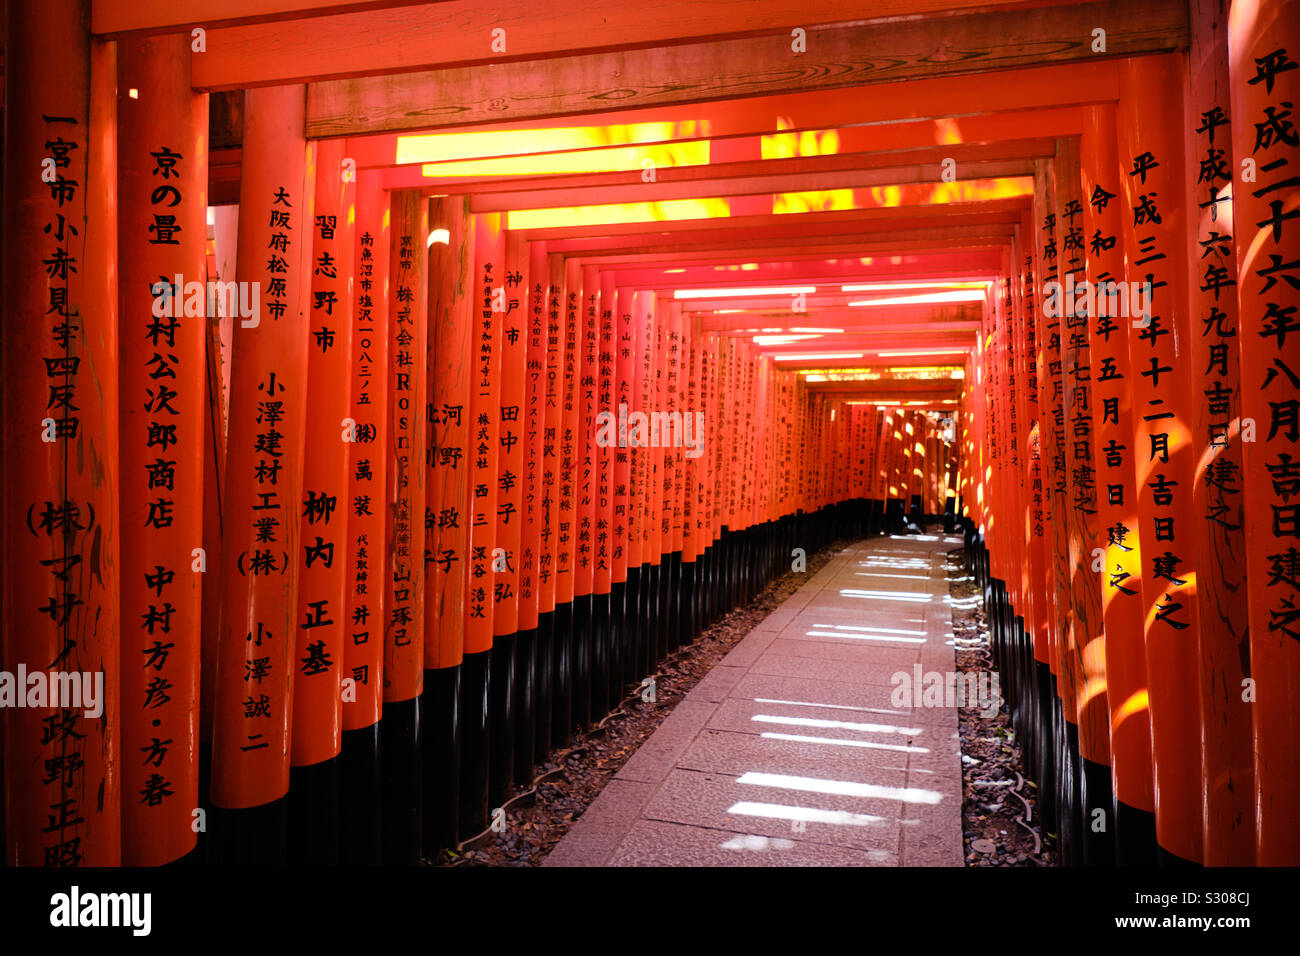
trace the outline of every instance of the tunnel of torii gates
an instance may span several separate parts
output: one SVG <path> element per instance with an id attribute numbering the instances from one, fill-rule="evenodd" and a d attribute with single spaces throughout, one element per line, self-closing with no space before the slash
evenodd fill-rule
<path id="1" fill-rule="evenodd" d="M 819 0 L 814 24 L 802 4 L 591 0 L 581 5 L 270 0 L 9 0 L 3 26 L 3 239 L 3 841 L 7 865 L 156 865 L 178 861 L 412 864 L 481 831 L 514 784 L 652 676 L 660 659 L 831 539 L 906 530 L 941 516 L 963 527 L 992 625 L 994 657 L 1049 829 L 1068 863 L 1300 864 L 1300 150 L 1300 2 L 964 3 L 959 0 Z"/>

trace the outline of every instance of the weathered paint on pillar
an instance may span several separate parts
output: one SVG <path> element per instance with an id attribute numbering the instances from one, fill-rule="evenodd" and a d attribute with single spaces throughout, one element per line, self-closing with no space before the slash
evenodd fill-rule
<path id="1" fill-rule="evenodd" d="M 478 653 L 492 648 L 494 606 L 492 554 L 495 546 L 500 467 L 500 405 L 502 324 L 505 274 L 504 244 L 499 213 L 473 216 L 475 267 L 473 377 L 471 382 L 469 455 L 471 463 L 470 564 L 465 654 Z"/>
<path id="2" fill-rule="evenodd" d="M 1146 611 L 1146 651 L 1153 743 L 1157 838 L 1162 849 L 1196 863 L 1202 858 L 1201 735 L 1196 659 L 1197 619 L 1192 499 L 1195 456 L 1191 431 L 1192 411 L 1178 373 L 1190 362 L 1189 326 L 1178 314 L 1186 308 L 1186 231 L 1182 115 L 1184 67 L 1180 57 L 1163 56 L 1124 61 L 1119 70 L 1121 93 L 1117 109 L 1117 138 L 1122 190 L 1117 199 L 1125 213 L 1123 234 L 1127 282 L 1150 283 L 1151 320 L 1141 317 L 1130 335 L 1135 436 L 1132 445 L 1136 472 L 1139 527 L 1144 553 L 1143 600 Z"/>
<path id="3" fill-rule="evenodd" d="M 1097 513 L 1097 484 L 1092 437 L 1095 421 L 1092 362 L 1088 339 L 1089 317 L 1086 305 L 1081 309 L 1077 301 L 1062 303 L 1062 347 L 1065 421 L 1066 499 L 1071 585 L 1068 680 L 1072 681 L 1081 757 L 1103 769 L 1111 764 L 1105 661 L 1105 640 L 1102 618 L 1100 569 L 1095 567 L 1094 551 L 1101 546 L 1101 531 Z M 1079 146 L 1077 140 L 1059 140 L 1055 168 L 1058 230 L 1061 238 L 1059 264 L 1062 283 L 1086 281 L 1086 250 L 1083 201 L 1081 196 Z M 1088 804 L 1084 809 L 1085 824 L 1090 827 L 1095 809 L 1110 813 L 1110 792 L 1095 800 L 1085 793 Z"/>
<path id="4" fill-rule="evenodd" d="M 494 518 L 496 525 L 491 584 L 493 592 L 493 636 L 511 635 L 519 631 L 519 579 L 521 559 L 524 458 L 523 431 L 527 368 L 527 287 L 524 277 L 528 270 L 526 245 L 520 236 L 511 233 L 505 239 L 505 255 L 500 264 L 494 291 L 501 289 L 502 309 L 497 319 L 501 324 L 501 382 L 497 414 L 498 438 L 497 500 Z"/>
<path id="5" fill-rule="evenodd" d="M 133 866 L 161 865 L 182 857 L 196 846 L 192 812 L 201 803 L 198 790 L 198 719 L 203 585 L 219 581 L 215 565 L 210 576 L 204 544 L 207 299 L 206 229 L 208 97 L 189 90 L 190 50 L 185 37 L 177 35 L 125 41 L 119 49 L 119 289 L 122 325 L 120 350 L 122 515 L 122 749 L 129 756 L 122 770 L 122 863 Z"/>
<path id="6" fill-rule="evenodd" d="M 1240 430 L 1241 388 L 1234 232 L 1226 0 L 1194 0 L 1190 5 L 1191 42 L 1183 143 L 1189 160 L 1185 203 L 1192 227 L 1186 237 L 1191 272 L 1188 281 L 1189 308 L 1182 313 L 1191 345 L 1187 380 L 1194 455 L 1193 534 L 1199 612 L 1199 676 L 1202 716 L 1203 847 L 1206 866 L 1252 865 L 1255 857 L 1252 716 L 1254 705 L 1243 698 L 1243 682 L 1251 675 Z"/>
<path id="7" fill-rule="evenodd" d="M 385 603 L 383 700 L 387 702 L 411 701 L 421 693 L 423 685 L 424 651 L 425 503 L 426 472 L 424 461 L 427 382 L 427 260 L 428 202 L 415 191 L 402 191 L 391 194 L 390 289 L 387 337 L 389 349 L 388 434 L 385 509 Z"/>
<path id="8" fill-rule="evenodd" d="M 285 796 L 288 785 L 294 642 L 296 629 L 306 392 L 312 184 L 307 178 L 307 145 L 302 137 L 305 89 L 299 85 L 246 91 L 237 270 L 240 281 L 258 283 L 260 301 L 256 316 L 233 322 L 226 486 L 223 490 L 222 623 L 216 680 L 211 797 L 217 807 L 239 809 L 265 805 Z"/>
<path id="9" fill-rule="evenodd" d="M 304 224 L 303 239 L 311 244 L 310 298 L 308 302 L 307 415 L 302 502 L 299 511 L 303 547 L 299 586 L 297 642 L 295 653 L 291 765 L 315 765 L 338 755 L 341 747 L 343 680 L 347 635 L 351 629 L 346 617 L 346 553 L 351 519 L 369 517 L 383 506 L 371 495 L 348 496 L 348 455 L 357 431 L 349 422 L 352 331 L 350 308 L 354 249 L 355 185 L 344 177 L 344 141 L 327 139 L 317 146 L 313 221 Z"/>
<path id="10" fill-rule="evenodd" d="M 6 863 L 17 866 L 114 866 L 120 862 L 119 688 L 118 379 L 116 124 L 115 120 L 116 46 L 92 42 L 88 34 L 90 4 L 84 0 L 8 3 L 5 10 L 4 270 L 3 442 L 10 471 L 3 485 L 3 533 L 10 548 L 3 565 L 3 662 L 8 671 L 79 673 L 97 692 L 97 706 L 3 708 Z"/>
<path id="11" fill-rule="evenodd" d="M 544 242 L 531 242 L 527 246 L 529 260 L 525 286 L 520 292 L 526 309 L 526 380 L 523 413 L 522 532 L 519 585 L 519 630 L 531 630 L 538 626 L 540 599 L 539 577 L 546 490 L 543 484 L 543 443 L 548 396 L 548 329 L 547 306 L 548 268 Z"/>
<path id="12" fill-rule="evenodd" d="M 543 286 L 546 300 L 546 357 L 545 402 L 541 448 L 541 528 L 538 568 L 540 613 L 553 612 L 557 601 L 557 583 L 559 567 L 559 547 L 563 477 L 560 468 L 567 396 L 566 379 L 567 372 L 563 258 L 548 254 L 545 259 L 547 271 L 537 270 L 536 285 Z"/>
<path id="13" fill-rule="evenodd" d="M 1112 788 L 1118 802 L 1150 814 L 1155 810 L 1141 581 L 1144 573 L 1138 517 L 1131 384 L 1134 376 L 1128 347 L 1134 323 L 1130 315 L 1117 315 L 1118 298 L 1096 296 L 1088 326 L 1093 375 L 1094 432 L 1098 521 L 1104 531 L 1101 588 L 1112 759 Z M 1091 107 L 1085 115 L 1085 133 L 1081 142 L 1081 164 L 1087 246 L 1087 280 L 1095 291 L 1101 284 L 1123 282 L 1122 222 L 1128 212 L 1118 199 L 1120 171 L 1116 151 L 1114 106 Z"/>
<path id="14" fill-rule="evenodd" d="M 1300 537 L 1300 503 L 1297 499 L 1295 443 L 1300 439 L 1300 332 L 1296 319 L 1300 290 L 1286 264 L 1297 260 L 1300 150 L 1293 108 L 1300 98 L 1300 4 L 1289 0 L 1271 4 L 1233 3 L 1228 28 L 1239 343 L 1241 361 L 1244 516 L 1246 536 L 1255 782 L 1256 864 L 1273 866 L 1300 864 L 1300 775 L 1295 761 L 1300 742 L 1300 595 L 1295 538 Z"/>
<path id="15" fill-rule="evenodd" d="M 345 675 L 353 681 L 352 694 L 344 696 L 342 718 L 345 731 L 371 727 L 381 718 L 386 608 L 385 533 L 388 463 L 388 386 L 389 376 L 387 322 L 389 304 L 391 231 L 389 193 L 379 186 L 376 177 L 363 175 L 357 183 L 352 320 L 352 344 L 348 416 L 355 426 L 355 440 L 348 445 L 348 502 L 369 498 L 368 513 L 358 514 L 355 507 L 348 520 L 345 559 Z"/>

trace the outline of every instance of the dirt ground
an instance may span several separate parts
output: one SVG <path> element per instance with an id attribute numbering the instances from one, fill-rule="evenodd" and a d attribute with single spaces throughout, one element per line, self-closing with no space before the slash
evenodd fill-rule
<path id="1" fill-rule="evenodd" d="M 1022 751 L 1016 740 L 1005 705 L 993 718 L 986 718 L 979 707 L 960 708 L 959 718 L 963 771 L 963 821 L 965 854 L 967 866 L 1056 866 L 1055 842 L 1051 834 L 1042 833 L 1038 824 L 1035 783 L 1026 780 Z M 977 583 L 965 561 L 963 548 L 949 552 L 947 565 L 958 670 L 962 673 L 991 670 L 989 633 Z"/>

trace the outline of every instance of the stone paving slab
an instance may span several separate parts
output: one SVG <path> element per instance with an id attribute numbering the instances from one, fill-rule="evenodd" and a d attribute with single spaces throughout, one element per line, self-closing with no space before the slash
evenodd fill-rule
<path id="1" fill-rule="evenodd" d="M 926 535 L 871 538 L 843 550 L 743 639 L 682 701 L 620 770 L 546 860 L 545 866 L 962 866 L 961 772 L 956 709 L 922 706 L 919 699 L 899 707 L 892 698 L 898 674 L 955 670 L 950 607 L 943 565 L 945 552 L 962 544 L 959 536 Z"/>

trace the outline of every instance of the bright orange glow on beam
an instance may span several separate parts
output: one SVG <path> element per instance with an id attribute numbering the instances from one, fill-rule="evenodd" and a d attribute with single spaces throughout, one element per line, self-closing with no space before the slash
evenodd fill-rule
<path id="1" fill-rule="evenodd" d="M 926 349 L 902 351 L 881 351 L 876 353 L 878 357 L 902 357 L 959 354 L 967 352 L 966 348 L 956 347 L 958 348 L 940 349 Z"/>
<path id="2" fill-rule="evenodd" d="M 836 382 L 873 381 L 886 379 L 911 380 L 959 380 L 964 378 L 964 369 L 957 367 L 925 366 L 895 366 L 886 368 L 805 369 L 796 371 L 809 382 Z"/>
<path id="3" fill-rule="evenodd" d="M 429 163 L 422 165 L 422 175 L 431 178 L 528 176 L 554 174 L 578 174 L 642 170 L 648 160 L 656 168 L 665 168 L 706 165 L 710 162 L 710 143 L 706 139 L 676 143 L 615 147 L 470 160 Z"/>
<path id="4" fill-rule="evenodd" d="M 404 135 L 397 136 L 395 162 L 400 165 L 428 163 L 618 146 L 659 143 L 665 140 L 708 137 L 710 129 L 707 122 L 686 121 L 681 123 L 649 123 L 523 130 L 497 130 Z"/>
<path id="5" fill-rule="evenodd" d="M 985 281 L 934 281 L 932 282 L 879 282 L 841 285 L 841 292 L 867 292 L 924 289 L 987 289 L 992 283 Z"/>
<path id="6" fill-rule="evenodd" d="M 819 334 L 795 334 L 791 335 L 755 335 L 752 340 L 755 345 L 762 346 L 774 346 L 788 344 L 804 340 L 821 337 Z"/>
<path id="7" fill-rule="evenodd" d="M 848 303 L 849 307 L 863 307 L 889 305 L 918 304 L 984 301 L 986 293 L 982 290 L 955 290 L 950 291 L 913 295 L 893 296 L 862 300 Z"/>
<path id="8" fill-rule="evenodd" d="M 807 353 L 778 355 L 774 356 L 776 361 L 803 361 L 863 358 L 865 353 L 859 352 L 824 352 L 822 353 Z"/>
<path id="9" fill-rule="evenodd" d="M 728 297 L 742 297 L 776 295 L 815 294 L 817 290 L 816 286 L 772 286 L 768 287 L 743 287 L 675 290 L 673 298 L 678 299 L 708 299 Z"/>
<path id="10" fill-rule="evenodd" d="M 662 221 L 676 221 L 724 218 L 730 217 L 730 204 L 725 198 L 697 199 L 522 210 L 508 212 L 507 228 L 511 230 L 623 224 Z"/>

